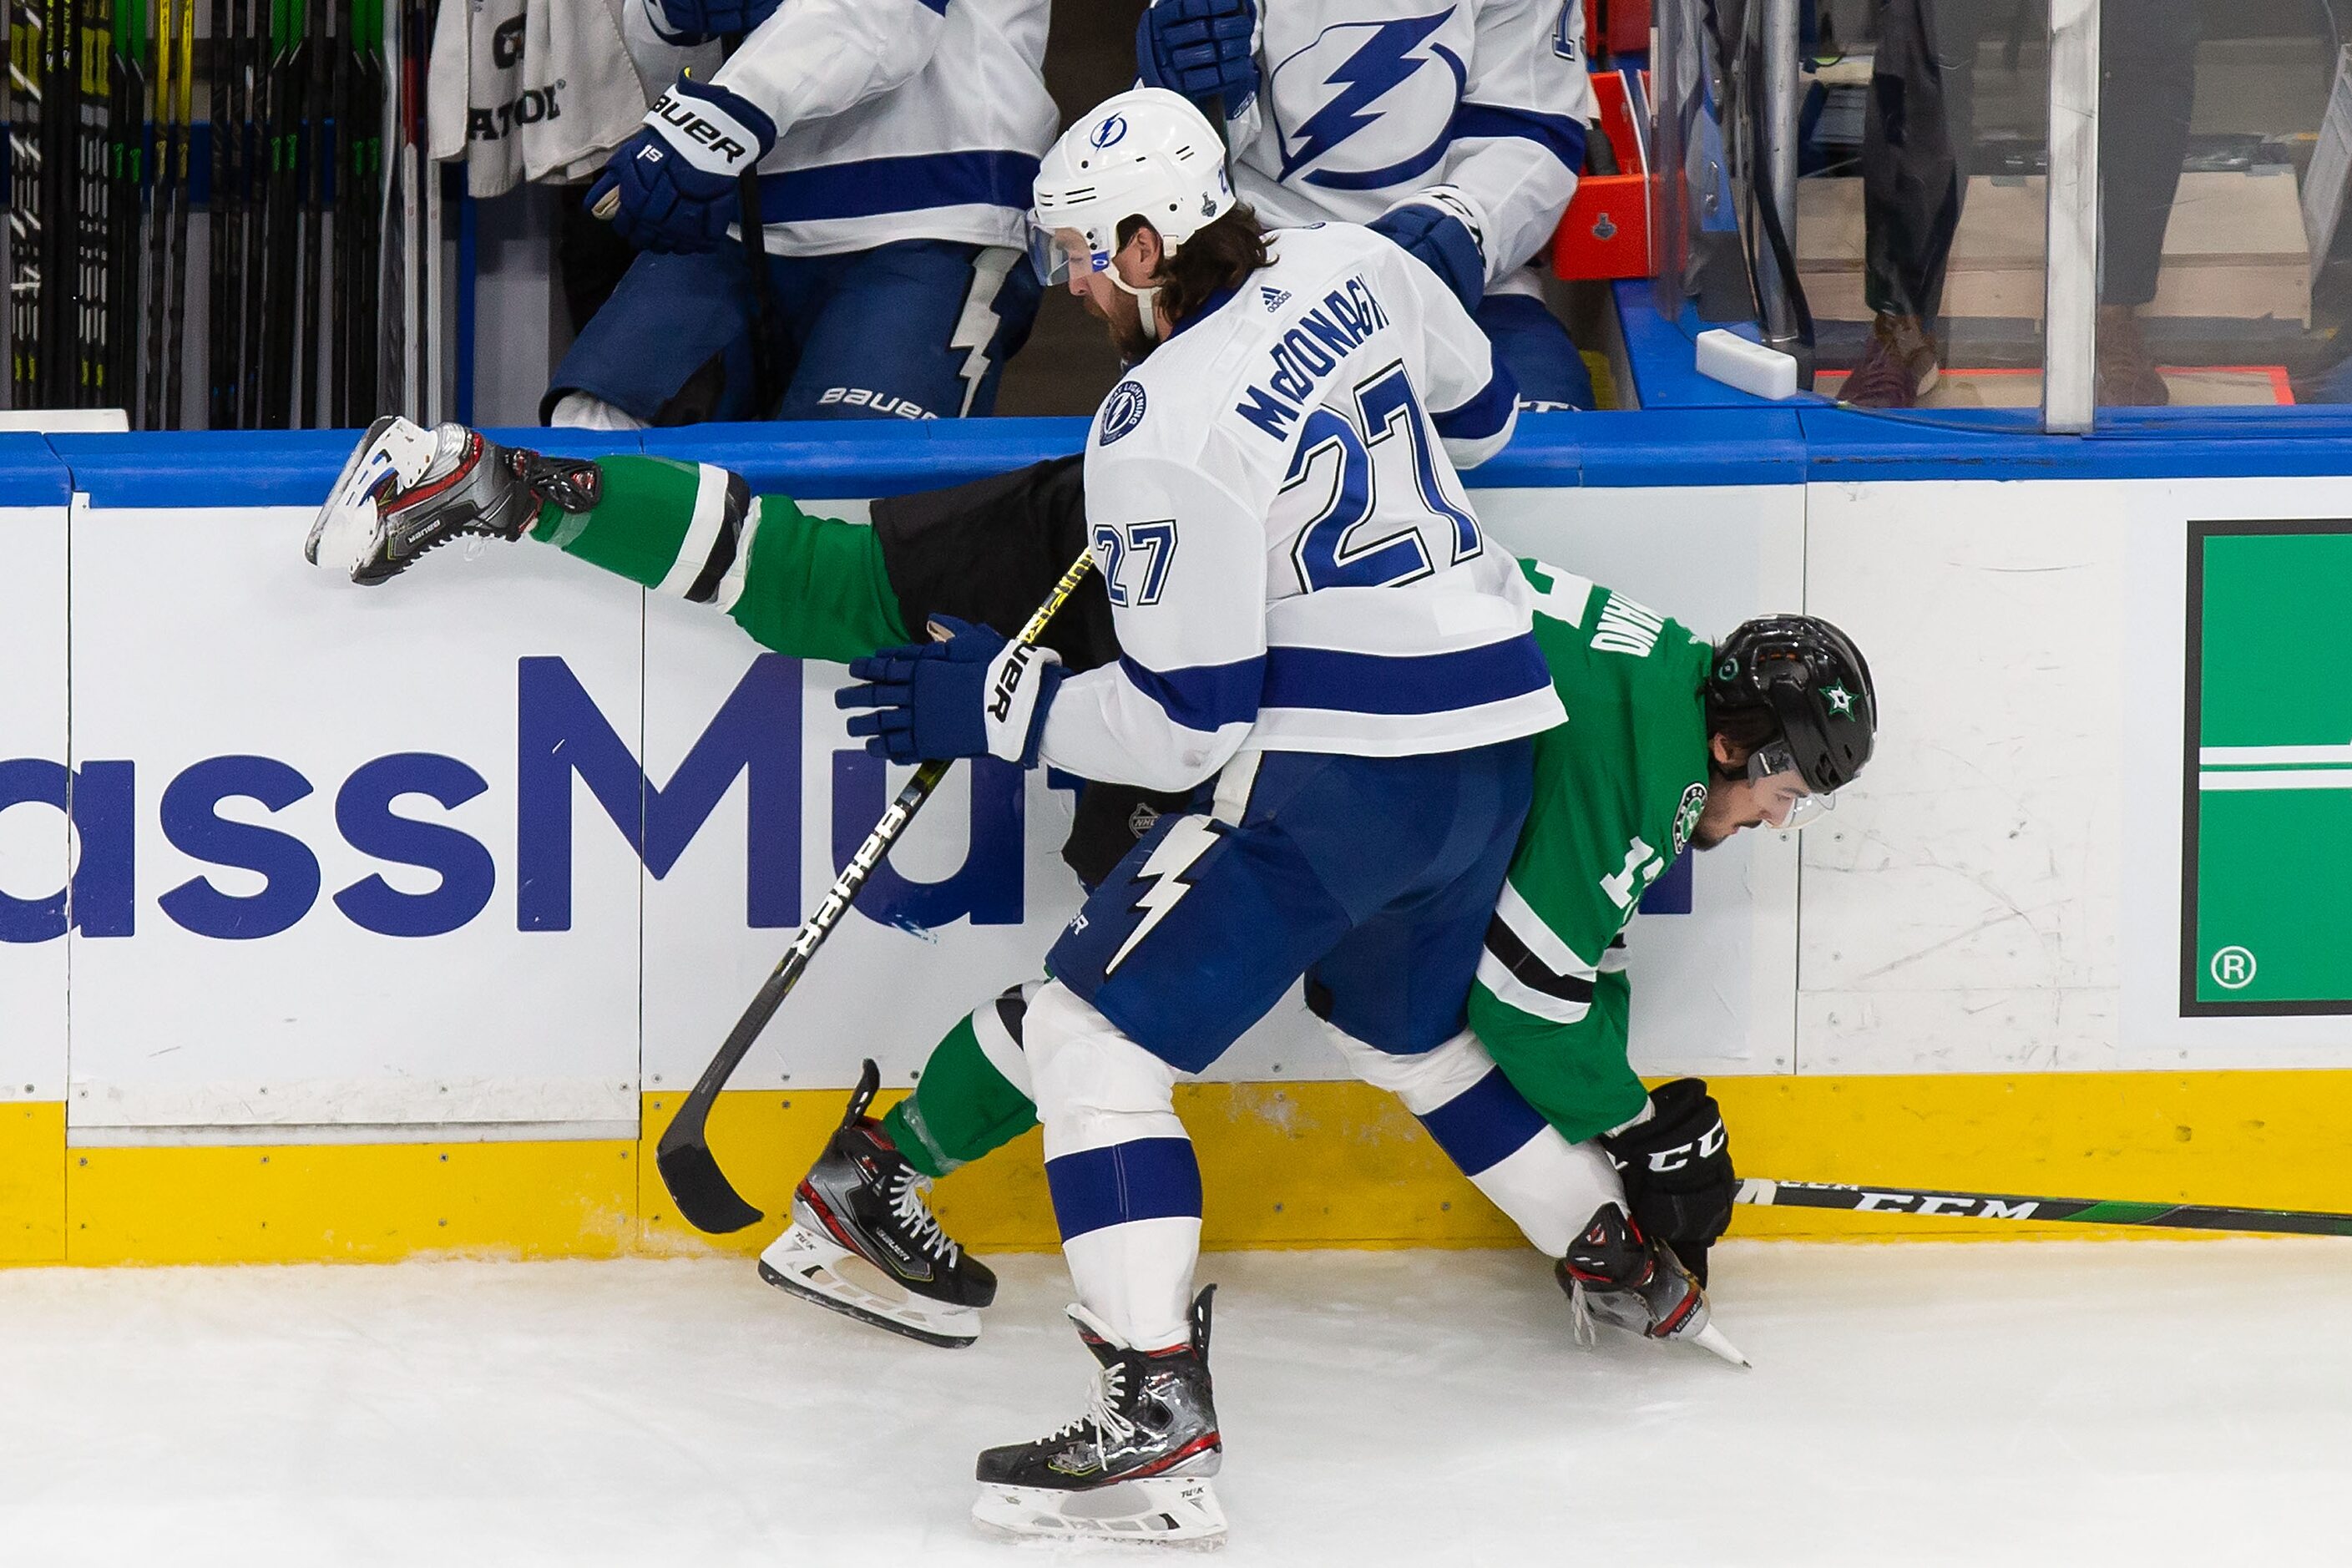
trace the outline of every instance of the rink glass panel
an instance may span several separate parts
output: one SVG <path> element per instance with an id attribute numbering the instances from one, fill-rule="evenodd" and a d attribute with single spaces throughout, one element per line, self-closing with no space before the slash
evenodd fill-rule
<path id="1" fill-rule="evenodd" d="M 2352 520 L 2191 523 L 2189 532 L 2182 1003 L 2184 1016 L 2352 1013 L 2352 682 L 2346 681 L 2341 638 L 2342 606 L 2352 598 Z"/>

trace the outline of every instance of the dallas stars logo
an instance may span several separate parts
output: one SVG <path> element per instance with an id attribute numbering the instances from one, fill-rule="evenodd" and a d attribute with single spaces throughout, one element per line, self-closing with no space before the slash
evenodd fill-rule
<path id="1" fill-rule="evenodd" d="M 1822 695 L 1830 706 L 1832 712 L 1836 716 L 1853 718 L 1855 695 L 1848 691 L 1841 684 L 1823 689 Z"/>

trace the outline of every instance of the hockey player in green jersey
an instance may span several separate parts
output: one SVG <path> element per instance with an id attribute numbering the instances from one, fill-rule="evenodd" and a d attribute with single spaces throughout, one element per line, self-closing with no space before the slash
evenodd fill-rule
<path id="1" fill-rule="evenodd" d="M 1646 889 L 1686 847 L 1711 847 L 1749 826 L 1801 826 L 1868 761 L 1877 715 L 1866 665 L 1841 632 L 1812 616 L 1748 621 L 1717 647 L 1642 605 L 1558 568 L 1523 562 L 1538 639 L 1570 722 L 1537 738 L 1535 793 L 1467 1005 L 1468 1030 L 1433 1052 L 1391 1058 L 1325 1022 L 1326 1035 L 1356 1073 L 1397 1093 L 1476 1185 L 1519 1225 L 1584 1312 L 1652 1337 L 1710 1341 L 1703 1289 L 1707 1248 L 1727 1225 L 1735 1183 L 1721 1115 L 1702 1082 L 1680 1079 L 1647 1093 L 1629 1063 L 1622 932 Z M 1010 628 L 1044 596 L 1085 534 L 1076 466 L 1055 462 L 951 489 L 876 503 L 873 528 L 814 517 L 719 468 L 636 457 L 573 463 L 496 446 L 460 427 L 378 421 L 312 528 L 308 554 L 365 583 L 387 580 L 435 545 L 467 534 L 535 538 L 651 587 L 716 605 L 765 647 L 796 657 L 845 659 L 901 641 L 936 613 Z M 1009 1142 L 1034 1123 L 1021 1040 L 1027 987 L 1015 986 L 960 1021 L 930 1055 L 913 1094 L 878 1120 L 866 1114 L 878 1082 L 870 1062 L 838 1131 L 795 1197 L 794 1222 L 762 1258 L 763 1276 L 835 1310 L 935 1344 L 971 1343 L 994 1279 L 944 1235 L 923 1200 L 929 1181 Z M 1149 825 L 1154 807 L 1095 787 L 1083 798 L 1068 858 L 1085 881 L 1099 880 Z M 1078 668 L 1118 656 L 1097 586 L 1049 637 Z M 904 1302 L 859 1289 L 833 1266 L 855 1253 L 898 1281 Z"/>

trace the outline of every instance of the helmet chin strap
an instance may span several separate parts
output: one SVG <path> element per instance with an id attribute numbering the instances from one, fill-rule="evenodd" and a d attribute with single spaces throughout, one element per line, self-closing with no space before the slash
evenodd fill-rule
<path id="1" fill-rule="evenodd" d="M 1156 299 L 1160 286 L 1155 285 L 1139 287 L 1127 282 L 1115 264 L 1106 270 L 1116 287 L 1138 300 L 1139 310 L 1141 331 L 1148 341 L 1158 342 Z"/>

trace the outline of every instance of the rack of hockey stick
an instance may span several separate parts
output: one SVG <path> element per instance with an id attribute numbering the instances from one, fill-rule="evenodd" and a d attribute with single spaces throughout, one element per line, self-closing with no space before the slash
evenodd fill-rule
<path id="1" fill-rule="evenodd" d="M 125 408 L 134 428 L 355 426 L 387 410 L 439 418 L 446 366 L 438 171 L 426 160 L 425 66 L 438 0 L 4 0 L 9 35 L 7 245 L 11 408 Z"/>

